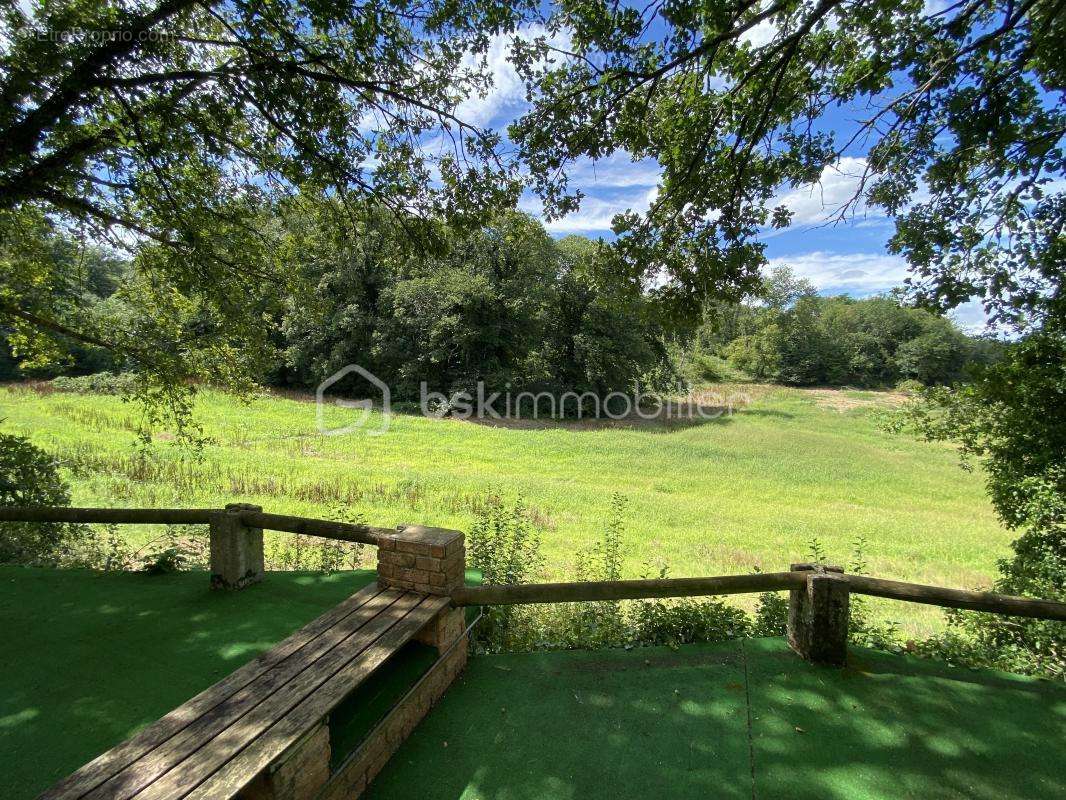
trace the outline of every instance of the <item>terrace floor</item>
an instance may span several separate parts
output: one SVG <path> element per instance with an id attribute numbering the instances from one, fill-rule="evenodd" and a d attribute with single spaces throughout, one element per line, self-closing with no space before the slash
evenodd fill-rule
<path id="1" fill-rule="evenodd" d="M 687 647 L 477 657 L 371 786 L 370 797 L 430 800 L 548 800 L 578 798 L 893 798 L 964 798 L 995 800 L 1066 798 L 1066 686 L 855 649 L 848 670 L 814 668 L 795 657 L 780 640 L 766 639 Z M 238 593 L 210 592 L 202 572 L 157 577 L 0 567 L 0 794 L 7 800 L 28 800 L 63 776 L 211 684 L 373 579 L 372 571 L 321 575 L 271 573 L 267 582 Z M 363 687 L 337 740 L 358 740 L 425 667 L 427 654 L 415 651 L 380 673 L 380 679 Z"/>
<path id="2" fill-rule="evenodd" d="M 963 670 L 932 662 L 857 649 L 847 670 L 814 667 L 798 659 L 779 638 L 720 644 L 633 650 L 497 656 L 472 659 L 465 673 L 378 776 L 368 796 L 377 800 L 418 797 L 422 800 L 545 800 L 647 798 L 772 798 L 777 799 L 940 798 L 1049 800 L 1066 796 L 1066 686 L 1001 674 Z"/>

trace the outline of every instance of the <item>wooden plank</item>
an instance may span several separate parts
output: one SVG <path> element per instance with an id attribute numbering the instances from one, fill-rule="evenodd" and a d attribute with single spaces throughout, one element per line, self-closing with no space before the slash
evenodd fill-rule
<path id="1" fill-rule="evenodd" d="M 324 717 L 390 656 L 411 639 L 442 610 L 450 604 L 447 597 L 429 596 L 356 658 L 351 660 L 339 671 L 220 769 L 186 796 L 186 800 L 228 800 L 278 757 L 306 730 Z"/>
<path id="2" fill-rule="evenodd" d="M 240 514 L 242 523 L 248 526 L 345 541 L 377 545 L 379 538 L 384 535 L 395 534 L 395 529 L 376 527 L 361 524 L 347 523 L 252 511 L 245 511 Z"/>
<path id="3" fill-rule="evenodd" d="M 382 592 L 376 583 L 367 586 L 292 634 L 273 648 L 248 662 L 217 683 L 206 689 L 122 743 L 107 751 L 58 782 L 39 796 L 37 800 L 76 800 L 161 744 L 311 641 Z"/>
<path id="4" fill-rule="evenodd" d="M 299 649 L 189 724 L 178 733 L 85 795 L 85 800 L 126 800 L 198 750 L 203 745 L 325 654 L 329 653 L 337 644 L 378 616 L 383 609 L 388 607 L 403 595 L 398 591 L 386 590 L 380 592 Z"/>
<path id="5" fill-rule="evenodd" d="M 136 795 L 138 800 L 172 800 L 183 797 L 237 755 L 241 750 L 274 725 L 294 707 L 317 690 L 350 662 L 363 660 L 363 653 L 408 615 L 423 599 L 422 595 L 405 593 L 393 604 L 332 649 L 312 666 L 302 672 L 264 700 L 247 714 L 204 743 L 200 749 Z M 295 732 L 290 744 L 319 722 L 319 717 Z M 406 641 L 415 633 L 410 631 L 402 641 Z M 254 778 L 256 773 L 246 775 L 247 780 Z"/>

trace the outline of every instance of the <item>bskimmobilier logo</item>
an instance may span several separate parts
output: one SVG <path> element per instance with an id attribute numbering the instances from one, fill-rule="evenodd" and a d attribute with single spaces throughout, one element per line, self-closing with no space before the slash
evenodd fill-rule
<path id="1" fill-rule="evenodd" d="M 359 365 L 349 364 L 336 372 L 319 384 L 316 391 L 316 417 L 318 430 L 322 435 L 333 436 L 347 434 L 362 430 L 372 436 L 382 435 L 388 431 L 391 421 L 391 392 L 388 384 L 369 371 Z M 339 383 L 353 375 L 360 377 L 373 388 L 371 396 L 355 400 L 342 397 L 334 397 L 331 403 L 327 401 L 327 393 Z M 362 412 L 358 418 L 343 425 L 329 425 L 326 419 L 326 411 L 329 406 L 349 410 L 358 410 Z M 375 396 L 380 398 L 380 422 L 376 425 L 367 427 L 373 418 Z"/>

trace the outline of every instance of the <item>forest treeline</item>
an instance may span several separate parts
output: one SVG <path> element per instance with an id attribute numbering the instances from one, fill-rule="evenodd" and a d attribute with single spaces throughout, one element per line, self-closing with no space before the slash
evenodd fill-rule
<path id="1" fill-rule="evenodd" d="M 478 380 L 495 389 L 608 393 L 641 388 L 669 392 L 739 374 L 759 380 L 798 385 L 893 386 L 907 379 L 930 385 L 959 381 L 970 364 L 990 361 L 998 350 L 996 343 L 966 335 L 949 320 L 891 296 L 863 299 L 818 296 L 815 287 L 783 267 L 769 273 L 758 292 L 737 302 L 710 301 L 698 312 L 680 316 L 667 299 L 627 274 L 603 243 L 574 235 L 554 240 L 536 219 L 518 212 L 503 213 L 490 223 L 462 231 L 441 226 L 432 246 L 415 248 L 391 215 L 371 212 L 356 219 L 329 202 L 302 201 L 275 210 L 265 220 L 278 244 L 273 256 L 300 278 L 283 290 L 265 281 L 253 301 L 261 307 L 263 362 L 260 384 L 309 390 L 348 364 L 358 364 L 390 384 L 395 400 L 417 400 L 422 382 L 437 393 L 475 392 Z M 50 259 L 81 288 L 70 304 L 95 318 L 89 327 L 134 330 L 153 321 L 139 318 L 139 293 L 151 291 L 137 265 L 100 248 L 77 245 L 71 236 L 43 223 L 32 241 L 37 258 Z M 0 354 L 0 380 L 124 371 L 129 365 L 103 348 L 79 342 L 66 357 L 40 363 L 24 357 L 18 335 L 7 328 Z M 174 306 L 182 336 L 194 336 L 203 310 L 190 303 Z M 27 241 L 0 254 L 5 259 L 25 258 Z M 202 325 L 216 327 L 219 321 L 203 318 Z"/>

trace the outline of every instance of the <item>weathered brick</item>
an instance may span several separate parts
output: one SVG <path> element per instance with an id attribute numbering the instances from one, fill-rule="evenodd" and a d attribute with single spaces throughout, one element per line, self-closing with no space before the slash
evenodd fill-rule
<path id="1" fill-rule="evenodd" d="M 465 637 L 432 666 L 416 690 L 390 711 L 384 720 L 343 764 L 316 800 L 352 800 L 364 792 L 366 787 L 381 770 L 395 751 L 442 696 L 466 663 L 468 643 Z M 438 615 L 426 629 L 435 635 L 448 636 L 461 635 L 465 627 L 462 609 L 447 609 Z"/>
<path id="2" fill-rule="evenodd" d="M 241 800 L 308 800 L 316 796 L 329 779 L 330 747 L 329 731 L 324 722 L 291 747 L 241 792 Z"/>
<path id="3" fill-rule="evenodd" d="M 421 569 L 427 569 L 430 567 L 425 567 L 419 566 L 416 562 L 420 560 L 415 554 L 395 551 L 386 551 L 383 553 L 379 554 L 379 563 L 394 565 L 402 567 L 417 567 Z"/>

